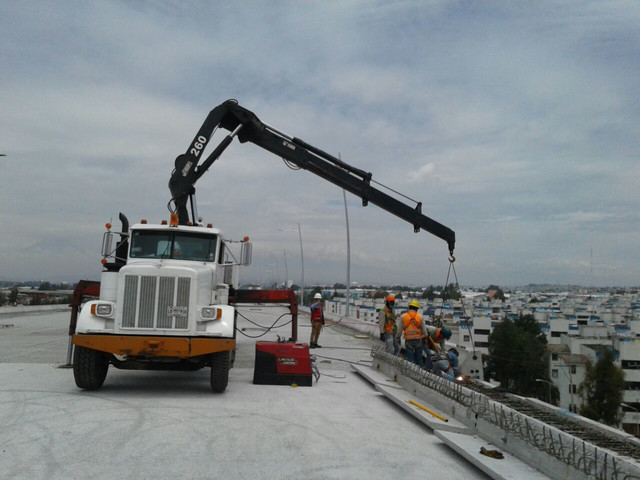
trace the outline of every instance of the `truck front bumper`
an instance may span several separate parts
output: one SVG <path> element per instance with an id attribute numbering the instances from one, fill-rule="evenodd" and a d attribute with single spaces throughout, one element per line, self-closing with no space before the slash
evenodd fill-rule
<path id="1" fill-rule="evenodd" d="M 236 345 L 235 339 L 206 338 L 198 337 L 170 337 L 106 335 L 76 334 L 73 338 L 73 344 L 91 349 L 123 356 L 172 357 L 187 358 L 201 356 L 223 351 L 231 351 L 235 349 Z"/>

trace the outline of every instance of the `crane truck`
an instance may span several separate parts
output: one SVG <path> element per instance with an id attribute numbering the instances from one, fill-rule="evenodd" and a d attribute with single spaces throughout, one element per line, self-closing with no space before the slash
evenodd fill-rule
<path id="1" fill-rule="evenodd" d="M 211 368 L 211 390 L 222 393 L 228 385 L 228 373 L 235 359 L 237 303 L 288 301 L 294 321 L 297 316 L 296 298 L 291 291 L 247 291 L 238 289 L 238 268 L 251 262 L 252 245 L 248 238 L 235 242 L 227 239 L 210 224 L 204 225 L 198 214 L 195 196 L 195 184 L 236 137 L 242 143 L 250 142 L 283 159 L 292 166 L 306 170 L 361 198 L 364 207 L 370 202 L 413 225 L 416 234 L 422 229 L 446 241 L 451 256 L 455 246 L 455 233 L 449 228 L 424 215 L 421 202 L 409 205 L 373 185 L 372 174 L 352 166 L 296 137 L 291 137 L 259 120 L 255 114 L 239 105 L 236 100 L 227 100 L 210 112 L 185 153 L 177 157 L 169 183 L 171 221 L 153 225 L 144 221 L 130 226 L 127 217 L 120 213 L 121 231 L 115 233 L 109 223 L 103 238 L 101 282 L 79 282 L 74 299 L 70 332 L 74 346 L 73 363 L 74 378 L 79 389 L 97 390 L 102 386 L 109 366 L 134 369 L 196 370 L 207 366 Z M 203 161 L 204 152 L 214 133 L 220 127 L 230 132 Z M 99 297 L 80 306 L 85 291 Z M 295 321 L 291 340 L 296 341 Z"/>

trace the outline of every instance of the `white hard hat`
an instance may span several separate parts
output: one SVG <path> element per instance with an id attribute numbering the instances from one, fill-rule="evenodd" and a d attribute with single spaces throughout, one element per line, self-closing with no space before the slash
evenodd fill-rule
<path id="1" fill-rule="evenodd" d="M 322 299 L 322 295 L 320 293 L 316 293 L 314 296 L 314 299 Z"/>

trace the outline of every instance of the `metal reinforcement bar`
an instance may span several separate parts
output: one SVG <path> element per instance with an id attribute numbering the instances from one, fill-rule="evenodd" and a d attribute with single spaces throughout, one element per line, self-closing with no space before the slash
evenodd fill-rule
<path id="1" fill-rule="evenodd" d="M 470 388 L 449 381 L 408 362 L 404 358 L 387 353 L 381 346 L 373 346 L 371 353 L 372 357 L 389 365 L 406 377 L 468 408 L 477 416 L 546 453 L 582 472 L 589 478 L 600 480 L 640 480 L 640 466 L 635 460 L 640 459 L 640 450 L 637 446 L 628 444 L 611 438 L 598 431 L 565 419 L 560 415 L 533 406 L 503 393 L 477 387 Z"/>
<path id="2" fill-rule="evenodd" d="M 480 392 L 498 402 L 530 417 L 534 418 L 563 431 L 595 445 L 632 458 L 636 460 L 640 460 L 640 448 L 637 444 L 628 443 L 618 439 L 610 437 L 598 430 L 589 426 L 567 418 L 563 415 L 543 409 L 507 394 L 482 387 L 483 386 L 471 384 L 468 388 Z"/>

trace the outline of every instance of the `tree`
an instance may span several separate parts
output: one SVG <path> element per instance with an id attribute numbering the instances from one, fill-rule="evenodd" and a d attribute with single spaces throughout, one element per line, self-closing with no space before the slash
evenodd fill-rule
<path id="1" fill-rule="evenodd" d="M 38 289 L 40 291 L 48 291 L 53 289 L 51 284 L 49 283 L 51 282 L 44 282 L 42 283 L 41 283 Z"/>
<path id="2" fill-rule="evenodd" d="M 345 289 L 347 288 L 346 284 L 340 283 L 334 283 L 333 288 L 336 289 Z"/>
<path id="3" fill-rule="evenodd" d="M 506 299 L 505 295 L 503 291 L 499 286 L 491 284 L 485 291 L 487 292 L 487 293 L 493 290 L 497 291 L 493 297 L 493 299 L 497 300 L 501 300 L 503 303 Z"/>
<path id="4" fill-rule="evenodd" d="M 625 385 L 623 371 L 614 364 L 614 352 L 607 348 L 602 353 L 594 367 L 591 362 L 587 362 L 585 379 L 578 390 L 582 397 L 584 402 L 580 409 L 580 414 L 593 420 L 601 422 L 611 426 L 618 426 L 622 418 L 622 414 L 619 410 Z"/>
<path id="5" fill-rule="evenodd" d="M 72 301 L 72 296 L 70 295 L 66 295 L 56 299 L 55 303 L 60 304 L 70 304 Z"/>
<path id="6" fill-rule="evenodd" d="M 435 290 L 432 284 L 427 289 L 423 291 L 422 295 L 422 299 L 426 299 L 430 301 L 433 301 L 436 297 Z"/>
<path id="7" fill-rule="evenodd" d="M 504 388 L 518 394 L 539 396 L 543 394 L 544 384 L 534 381 L 538 379 L 548 379 L 548 374 L 546 350 L 546 336 L 541 330 L 539 325 L 532 315 L 521 315 L 514 321 L 506 319 L 496 326 L 489 336 L 489 352 L 495 378 L 499 381 Z"/>
<path id="8" fill-rule="evenodd" d="M 393 285 L 393 286 L 385 288 L 386 287 L 382 287 L 386 290 L 399 291 L 407 292 L 411 291 L 411 288 L 409 286 L 403 285 Z"/>
<path id="9" fill-rule="evenodd" d="M 305 305 L 309 305 L 313 303 L 315 294 L 319 292 L 322 296 L 322 288 L 318 286 L 316 286 L 310 291 L 306 291 L 305 289 L 304 298 L 304 303 Z"/>
<path id="10" fill-rule="evenodd" d="M 17 301 L 18 295 L 18 288 L 14 286 L 10 291 L 9 298 L 9 303 L 10 305 L 14 305 Z"/>
<path id="11" fill-rule="evenodd" d="M 455 284 L 451 283 L 445 287 L 441 294 L 443 299 L 445 300 L 449 299 L 458 300 L 461 298 L 461 294 L 459 289 Z"/>
<path id="12" fill-rule="evenodd" d="M 6 295 L 2 292 L 0 292 L 0 306 L 6 305 L 7 299 Z"/>

